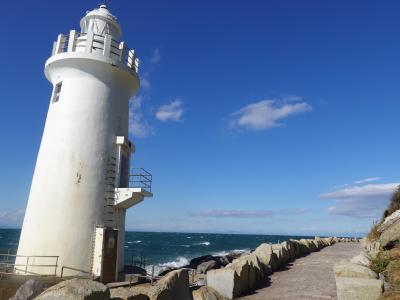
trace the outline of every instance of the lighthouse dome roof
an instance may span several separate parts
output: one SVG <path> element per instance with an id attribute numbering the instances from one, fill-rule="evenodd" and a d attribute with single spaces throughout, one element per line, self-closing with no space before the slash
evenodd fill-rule
<path id="1" fill-rule="evenodd" d="M 107 6 L 104 4 L 97 8 L 93 9 L 92 11 L 88 11 L 84 17 L 80 20 L 81 31 L 86 34 L 88 31 L 92 31 L 96 34 L 103 35 L 108 34 L 112 35 L 115 40 L 119 39 L 121 32 L 121 28 L 118 22 L 116 17 L 109 11 Z"/>

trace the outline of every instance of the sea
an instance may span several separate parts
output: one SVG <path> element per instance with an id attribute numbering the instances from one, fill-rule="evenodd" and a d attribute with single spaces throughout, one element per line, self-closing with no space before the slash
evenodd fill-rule
<path id="1" fill-rule="evenodd" d="M 246 252 L 254 249 L 262 243 L 276 243 L 285 241 L 289 239 L 311 238 L 307 236 L 264 235 L 236 234 L 193 233 L 153 232 L 131 232 L 127 231 L 125 239 L 125 264 L 130 265 L 140 262 L 145 264 L 144 266 L 149 273 L 154 272 L 156 274 L 166 268 L 177 268 L 188 264 L 193 258 L 208 254 L 215 255 L 226 255 L 233 252 L 238 253 Z M 0 254 L 9 253 L 15 254 L 17 250 L 20 233 L 20 229 L 0 229 Z"/>

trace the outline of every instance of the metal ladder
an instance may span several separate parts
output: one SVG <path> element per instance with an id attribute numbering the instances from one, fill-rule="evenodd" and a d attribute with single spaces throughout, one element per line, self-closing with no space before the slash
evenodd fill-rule
<path id="1" fill-rule="evenodd" d="M 116 157 L 110 157 L 107 163 L 106 178 L 105 198 L 104 201 L 104 225 L 108 227 L 116 227 L 114 216 L 115 193 L 117 168 L 117 162 Z"/>

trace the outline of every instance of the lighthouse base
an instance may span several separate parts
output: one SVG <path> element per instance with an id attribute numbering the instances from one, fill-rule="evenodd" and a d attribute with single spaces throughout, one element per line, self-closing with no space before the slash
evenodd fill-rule
<path id="1" fill-rule="evenodd" d="M 101 282 L 105 283 L 112 282 L 116 281 L 118 273 L 118 240 L 119 230 L 117 229 L 105 227 L 97 227 L 95 233 L 93 256 L 92 273 L 94 278 L 99 278 Z"/>

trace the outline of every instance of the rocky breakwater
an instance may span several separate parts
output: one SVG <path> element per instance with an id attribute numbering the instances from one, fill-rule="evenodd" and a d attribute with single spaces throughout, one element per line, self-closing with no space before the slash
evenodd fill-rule
<path id="1" fill-rule="evenodd" d="M 61 282 L 41 292 L 39 288 L 35 293 L 42 293 L 34 299 L 40 300 L 51 299 L 59 300 L 78 299 L 149 300 L 217 300 L 234 299 L 256 288 L 258 284 L 265 282 L 270 274 L 282 268 L 293 260 L 338 242 L 345 242 L 349 240 L 334 238 L 321 238 L 317 237 L 313 239 L 290 240 L 279 244 L 262 244 L 249 253 L 238 254 L 221 257 L 208 255 L 193 259 L 184 269 L 171 270 L 154 283 L 148 282 L 134 285 L 122 283 L 106 285 L 87 279 L 74 279 Z M 193 276 L 201 279 L 194 282 L 189 282 L 189 268 Z M 18 295 L 30 287 L 26 285 L 21 287 Z M 23 300 L 33 299 L 29 296 L 15 299 Z"/>
<path id="2" fill-rule="evenodd" d="M 368 237 L 362 239 L 363 250 L 360 254 L 347 261 L 338 262 L 334 267 L 337 291 L 337 296 L 339 300 L 344 300 L 363 299 L 367 300 L 388 299 L 400 299 L 400 210 L 397 210 L 378 224 L 373 227 Z"/>
<path id="3" fill-rule="evenodd" d="M 223 299 L 234 299 L 256 288 L 258 284 L 263 282 L 273 272 L 283 267 L 289 262 L 295 259 L 333 244 L 340 241 L 338 238 L 321 238 L 317 237 L 313 239 L 290 240 L 279 244 L 262 244 L 249 254 L 244 255 L 234 260 L 223 268 L 207 271 L 206 278 L 207 285 L 193 292 L 194 300 Z"/>

